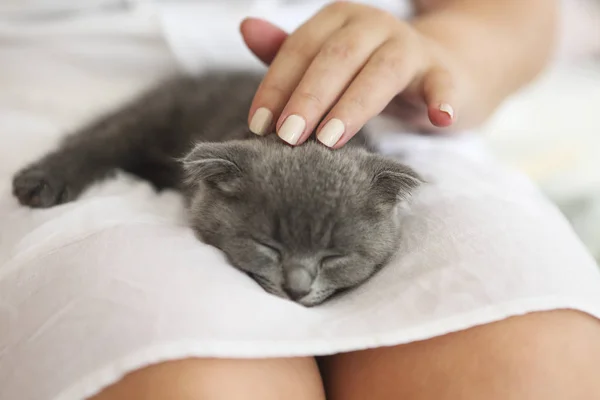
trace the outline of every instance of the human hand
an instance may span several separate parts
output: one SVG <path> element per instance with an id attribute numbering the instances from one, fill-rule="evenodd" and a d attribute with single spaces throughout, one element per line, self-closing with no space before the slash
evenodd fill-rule
<path id="1" fill-rule="evenodd" d="M 255 133 L 261 135 L 271 132 L 274 127 L 281 138 L 292 145 L 302 144 L 316 128 L 318 140 L 329 147 L 340 148 L 370 119 L 386 109 L 423 130 L 448 127 L 457 120 L 460 97 L 457 84 L 464 76 L 441 46 L 421 34 L 409 24 L 379 9 L 349 2 L 334 2 L 323 9 L 290 35 L 266 21 L 249 18 L 242 23 L 241 30 L 246 43 L 256 56 L 270 67 L 255 96 L 250 110 L 249 121 L 250 129 Z"/>

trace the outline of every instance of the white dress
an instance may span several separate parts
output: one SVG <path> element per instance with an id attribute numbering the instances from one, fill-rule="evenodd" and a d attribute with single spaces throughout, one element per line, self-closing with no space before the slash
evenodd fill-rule
<path id="1" fill-rule="evenodd" d="M 243 15 L 265 15 L 290 30 L 314 12 L 322 1 L 277 5 L 274 1 L 236 2 L 226 7 L 186 2 L 121 2 L 94 0 L 71 2 L 42 1 L 19 3 L 15 0 L 0 7 L 0 267 L 0 400 L 80 399 L 97 392 L 130 371 L 158 361 L 194 356 L 237 357 L 266 357 L 327 354 L 419 340 L 537 310 L 571 308 L 600 317 L 600 274 L 596 265 L 560 214 L 524 176 L 497 163 L 474 134 L 433 138 L 399 133 L 396 125 L 380 119 L 376 137 L 383 152 L 400 155 L 433 183 L 421 190 L 404 222 L 405 238 L 399 256 L 363 287 L 316 308 L 305 308 L 265 293 L 257 284 L 227 264 L 220 252 L 197 241 L 184 223 L 180 196 L 170 191 L 156 195 L 147 184 L 123 175 L 91 189 L 81 200 L 44 211 L 19 207 L 10 192 L 12 173 L 56 144 L 57 138 L 99 111 L 126 99 L 158 77 L 182 67 L 194 70 L 213 63 L 248 63 L 249 68 L 258 66 L 241 44 L 236 26 Z"/>

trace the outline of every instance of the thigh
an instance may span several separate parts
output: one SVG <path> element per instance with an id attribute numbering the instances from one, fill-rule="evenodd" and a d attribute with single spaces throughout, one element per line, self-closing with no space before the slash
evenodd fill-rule
<path id="1" fill-rule="evenodd" d="M 250 400 L 254 399 L 267 400 L 324 400 L 323 388 L 316 363 L 312 358 L 271 359 L 251 360 L 208 359 L 189 358 L 189 359 L 166 362 L 150 366 L 131 373 L 115 384 L 107 388 L 91 400 L 128 400 L 132 399 L 149 400 L 177 399 L 182 400 L 192 399 L 215 400 Z"/>
<path id="2" fill-rule="evenodd" d="M 529 314 L 419 342 L 392 347 L 342 354 L 324 359 L 322 365 L 328 399 L 335 400 L 389 399 L 434 400 L 469 400 L 473 399 L 502 400 L 540 399 L 549 400 L 600 398 L 600 382 L 597 378 L 600 361 L 600 322 L 585 314 L 564 310 Z"/>

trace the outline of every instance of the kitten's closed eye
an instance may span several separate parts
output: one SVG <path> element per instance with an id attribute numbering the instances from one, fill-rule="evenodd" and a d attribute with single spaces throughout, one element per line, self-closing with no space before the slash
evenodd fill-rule
<path id="1" fill-rule="evenodd" d="M 265 241 L 257 240 L 252 238 L 251 240 L 259 252 L 263 255 L 269 258 L 277 261 L 281 260 L 281 252 L 276 244 L 272 243 L 266 243 Z"/>
<path id="2" fill-rule="evenodd" d="M 333 268 L 346 258 L 346 255 L 342 254 L 330 254 L 321 258 L 321 268 Z"/>

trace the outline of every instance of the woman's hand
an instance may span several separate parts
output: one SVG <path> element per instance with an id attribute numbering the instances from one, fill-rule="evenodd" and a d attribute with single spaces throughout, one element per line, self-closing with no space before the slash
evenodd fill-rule
<path id="1" fill-rule="evenodd" d="M 278 135 L 291 145 L 302 144 L 316 128 L 318 140 L 329 147 L 338 148 L 344 145 L 367 121 L 387 108 L 408 122 L 421 128 L 448 127 L 458 118 L 463 92 L 469 89 L 465 76 L 444 49 L 432 40 L 424 36 L 409 24 L 379 9 L 349 2 L 334 2 L 323 9 L 289 36 L 278 28 L 265 21 L 254 19 L 244 20 L 241 30 L 248 47 L 264 62 L 271 65 L 253 100 L 249 118 L 250 129 L 261 136 L 276 130 Z"/>

